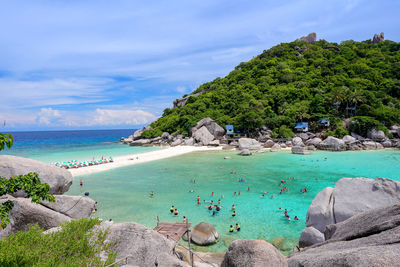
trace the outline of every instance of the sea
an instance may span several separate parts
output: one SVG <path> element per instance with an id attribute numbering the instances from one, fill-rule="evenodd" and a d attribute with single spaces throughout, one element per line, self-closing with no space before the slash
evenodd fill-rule
<path id="1" fill-rule="evenodd" d="M 224 252 L 234 239 L 263 239 L 273 244 L 286 255 L 291 252 L 305 226 L 307 210 L 316 194 L 326 187 L 334 187 L 336 182 L 342 177 L 367 177 L 371 178 L 384 177 L 400 181 L 400 150 L 378 150 L 376 151 L 364 151 L 334 152 L 316 151 L 309 155 L 295 155 L 287 151 L 261 153 L 247 157 L 239 156 L 233 151 L 217 151 L 197 152 L 170 158 L 114 169 L 98 173 L 74 177 L 74 181 L 67 195 L 82 195 L 88 192 L 92 198 L 98 202 L 98 211 L 94 216 L 107 220 L 111 219 L 115 222 L 135 221 L 152 229 L 157 225 L 157 217 L 160 221 L 181 222 L 184 216 L 194 225 L 204 221 L 213 224 L 220 235 L 220 240 L 214 245 L 206 247 L 195 246 L 196 251 L 209 252 Z M 120 137 L 132 134 L 134 130 L 103 130 L 93 131 L 35 132 L 14 133 L 16 143 L 12 149 L 0 153 L 17 155 L 50 163 L 75 159 L 79 160 L 152 151 L 161 148 L 153 147 L 132 147 L 118 143 Z M 220 202 L 221 210 L 214 215 L 206 208 L 211 200 L 216 204 Z M 229 227 L 238 223 L 242 231 L 230 233 Z M 180 211 L 177 217 L 169 212 L 172 205 Z M 290 221 L 284 218 L 283 209 L 289 210 Z M 232 205 L 236 206 L 236 216 L 232 216 Z M 83 188 L 79 184 L 79 180 L 83 180 Z M 308 188 L 306 193 L 300 192 L 304 188 Z M 200 196 L 200 205 L 195 199 Z M 283 186 L 288 189 L 280 193 Z M 299 217 L 298 221 L 293 220 L 294 216 Z M 154 196 L 149 195 L 153 190 Z"/>

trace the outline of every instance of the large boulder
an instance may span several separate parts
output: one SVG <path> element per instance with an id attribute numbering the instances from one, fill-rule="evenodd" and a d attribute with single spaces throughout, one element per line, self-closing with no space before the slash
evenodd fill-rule
<path id="1" fill-rule="evenodd" d="M 381 34 L 374 34 L 374 35 L 372 39 L 372 43 L 377 43 L 384 42 L 384 32 L 379 33 Z"/>
<path id="2" fill-rule="evenodd" d="M 324 242 L 325 240 L 324 234 L 322 233 L 318 230 L 313 227 L 306 227 L 302 232 L 299 241 L 299 247 L 304 248 L 302 247 L 307 247 L 312 245 Z"/>
<path id="3" fill-rule="evenodd" d="M 209 133 L 213 135 L 215 139 L 219 139 L 223 137 L 225 133 L 225 130 L 213 120 L 211 118 L 207 117 L 199 121 L 196 125 L 196 126 L 191 129 L 192 136 L 193 136 L 195 132 L 204 126 L 205 127 L 206 127 L 209 132 Z"/>
<path id="4" fill-rule="evenodd" d="M 133 140 L 137 140 L 140 139 L 142 134 L 144 130 L 142 129 L 138 129 L 140 130 L 136 130 L 133 135 L 132 138 Z"/>
<path id="5" fill-rule="evenodd" d="M 172 146 L 177 146 L 181 144 L 182 144 L 183 140 L 179 138 L 178 138 L 172 142 L 171 145 Z"/>
<path id="6" fill-rule="evenodd" d="M 138 139 L 140 140 L 136 140 L 130 143 L 130 146 L 141 146 L 146 145 L 151 143 L 151 140 L 149 139 Z"/>
<path id="7" fill-rule="evenodd" d="M 72 183 L 72 176 L 70 172 L 64 169 L 31 159 L 14 156 L 4 155 L 0 155 L 0 177 L 9 178 L 13 176 L 23 175 L 32 172 L 38 173 L 38 175 L 42 183 L 47 183 L 50 187 L 49 193 L 58 195 L 67 192 Z"/>
<path id="8" fill-rule="evenodd" d="M 270 139 L 266 141 L 264 145 L 265 148 L 270 148 L 275 144 L 273 140 Z"/>
<path id="9" fill-rule="evenodd" d="M 238 155 L 247 156 L 248 156 L 252 155 L 252 152 L 248 149 L 243 149 L 239 151 Z"/>
<path id="10" fill-rule="evenodd" d="M 213 140 L 214 140 L 214 137 L 208 130 L 205 126 L 202 126 L 201 128 L 194 132 L 193 137 L 197 142 L 202 142 L 202 144 L 206 146 Z"/>
<path id="11" fill-rule="evenodd" d="M 318 148 L 322 150 L 338 151 L 342 151 L 346 150 L 345 142 L 341 139 L 336 138 L 331 136 L 328 136 L 325 140 L 318 144 L 317 147 Z"/>
<path id="12" fill-rule="evenodd" d="M 9 213 L 10 222 L 5 229 L 0 231 L 0 236 L 6 236 L 10 234 L 15 233 L 19 231 L 24 231 L 28 230 L 29 226 L 37 223 L 40 227 L 47 230 L 48 229 L 59 226 L 60 223 L 66 222 L 71 220 L 71 218 L 63 214 L 56 211 L 50 209 L 42 205 L 34 203 L 30 199 L 26 198 L 9 198 L 7 199 L 2 199 L 1 203 L 7 200 L 11 200 L 14 204 L 13 208 Z"/>
<path id="13" fill-rule="evenodd" d="M 314 42 L 315 42 L 317 37 L 315 32 L 313 32 L 311 33 L 306 36 L 301 37 L 300 39 L 301 41 L 305 41 L 310 44 Z"/>
<path id="14" fill-rule="evenodd" d="M 357 142 L 357 139 L 349 135 L 345 135 L 342 139 L 345 143 L 346 144 L 351 144 Z"/>
<path id="15" fill-rule="evenodd" d="M 128 257 L 127 261 L 130 266 L 146 267 L 151 266 L 188 266 L 180 261 L 177 257 L 173 255 L 174 241 L 166 238 L 162 235 L 155 231 L 133 222 L 123 223 L 113 224 L 105 229 L 109 230 L 105 242 L 111 244 L 111 249 L 117 252 L 117 261 L 126 257 Z"/>
<path id="16" fill-rule="evenodd" d="M 359 213 L 375 208 L 383 207 L 392 204 L 396 204 L 400 203 L 400 182 L 384 178 L 371 179 L 359 177 L 357 178 L 342 178 L 336 183 L 335 188 L 328 187 L 321 191 L 313 200 L 307 213 L 306 225 L 308 227 L 312 226 L 322 232 L 324 232 L 327 225 L 341 222 Z"/>
<path id="17" fill-rule="evenodd" d="M 309 146 L 313 145 L 314 146 L 319 146 L 317 145 L 323 141 L 320 138 L 316 137 L 311 139 L 310 139 L 305 142 L 306 145 Z"/>
<path id="18" fill-rule="evenodd" d="M 291 148 L 291 152 L 294 154 L 296 154 L 307 155 L 311 153 L 303 146 L 295 146 Z"/>
<path id="19" fill-rule="evenodd" d="M 190 137 L 192 138 L 189 138 L 186 140 L 184 142 L 185 145 L 192 146 L 194 145 L 194 138 Z"/>
<path id="20" fill-rule="evenodd" d="M 218 241 L 219 235 L 215 228 L 210 224 L 205 222 L 201 222 L 195 226 L 191 229 L 191 239 L 195 244 L 203 246 L 206 245 L 210 245 L 215 243 Z"/>
<path id="21" fill-rule="evenodd" d="M 300 133 L 299 136 L 303 141 L 306 141 L 311 138 L 310 137 L 307 133 Z"/>
<path id="22" fill-rule="evenodd" d="M 387 140 L 386 140 L 381 143 L 383 147 L 388 148 L 388 147 L 392 147 L 392 143 L 389 139 Z"/>
<path id="23" fill-rule="evenodd" d="M 383 147 L 380 143 L 373 141 L 363 141 L 362 144 L 365 149 L 369 150 L 382 149 Z"/>
<path id="24" fill-rule="evenodd" d="M 56 195 L 56 202 L 41 201 L 41 205 L 42 205 L 52 210 L 67 216 L 74 219 L 79 219 L 84 217 L 89 218 L 93 211 L 95 206 L 95 201 L 88 197 L 80 196 Z"/>
<path id="25" fill-rule="evenodd" d="M 253 150 L 257 150 L 261 149 L 262 146 L 261 145 L 257 140 L 249 138 L 240 138 L 238 142 L 239 144 L 239 148 L 240 150 L 245 149 Z"/>
<path id="26" fill-rule="evenodd" d="M 302 138 L 298 137 L 294 137 L 292 140 L 293 147 L 294 146 L 304 146 L 304 144 Z"/>
<path id="27" fill-rule="evenodd" d="M 276 152 L 280 150 L 281 150 L 281 146 L 279 144 L 275 144 L 270 148 L 270 152 Z"/>
<path id="28" fill-rule="evenodd" d="M 275 267 L 288 266 L 285 258 L 274 246 L 267 242 L 263 240 L 256 240 L 242 239 L 240 240 L 236 240 L 231 243 L 226 253 L 223 261 L 220 267 L 242 267 L 246 266 L 259 267 Z"/>
<path id="29" fill-rule="evenodd" d="M 368 138 L 373 140 L 376 141 L 382 141 L 386 139 L 387 139 L 387 138 L 384 132 L 380 130 L 373 129 L 369 131 L 368 130 L 367 136 Z"/>
<path id="30" fill-rule="evenodd" d="M 385 207 L 369 210 L 354 216 L 340 223 L 328 226 L 325 235 L 327 241 L 313 246 L 292 254 L 288 258 L 288 266 L 377 266 L 400 266 L 400 204 Z"/>

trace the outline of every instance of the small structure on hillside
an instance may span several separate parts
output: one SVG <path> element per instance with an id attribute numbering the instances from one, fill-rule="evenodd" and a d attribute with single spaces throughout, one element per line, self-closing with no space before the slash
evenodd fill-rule
<path id="1" fill-rule="evenodd" d="M 244 131 L 238 130 L 235 131 L 234 126 L 232 125 L 226 125 L 225 127 L 226 131 L 226 135 L 227 135 L 234 138 L 241 138 L 239 137 L 244 136 L 247 134 Z"/>
<path id="2" fill-rule="evenodd" d="M 319 125 L 320 126 L 325 127 L 329 127 L 330 125 L 330 123 L 329 118 L 325 118 L 327 117 L 323 118 L 318 121 Z"/>
<path id="3" fill-rule="evenodd" d="M 308 132 L 308 122 L 298 122 L 295 127 L 294 127 L 297 132 Z"/>

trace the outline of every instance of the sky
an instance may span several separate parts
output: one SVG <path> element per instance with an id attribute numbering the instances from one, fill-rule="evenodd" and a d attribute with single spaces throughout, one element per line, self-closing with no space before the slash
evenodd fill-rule
<path id="1" fill-rule="evenodd" d="M 246 61 L 277 44 L 292 41 L 311 32 L 317 32 L 317 39 L 339 42 L 352 39 L 358 41 L 371 39 L 375 33 L 385 32 L 385 39 L 400 41 L 400 0 L 322 0 L 231 1 L 219 0 L 186 1 L 84 0 L 0 1 L 0 131 L 38 130 L 107 129 L 139 128 L 157 119 L 165 108 L 172 107 L 173 100 L 191 92 L 203 83 L 226 75 L 241 62 Z"/>

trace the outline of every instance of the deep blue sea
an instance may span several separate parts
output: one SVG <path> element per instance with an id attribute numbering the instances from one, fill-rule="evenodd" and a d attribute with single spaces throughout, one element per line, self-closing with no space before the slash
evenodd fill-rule
<path id="1" fill-rule="evenodd" d="M 151 151 L 158 148 L 146 147 L 131 147 L 127 145 L 123 145 L 119 141 L 121 137 L 127 137 L 135 131 L 134 129 L 118 129 L 116 130 L 87 130 L 65 131 L 48 131 L 10 132 L 14 137 L 15 141 L 13 147 L 9 150 L 0 151 L 0 154 L 8 154 L 31 158 L 45 162 L 52 163 L 59 161 L 80 160 L 87 160 L 98 159 L 102 157 L 112 157 L 136 153 Z"/>

